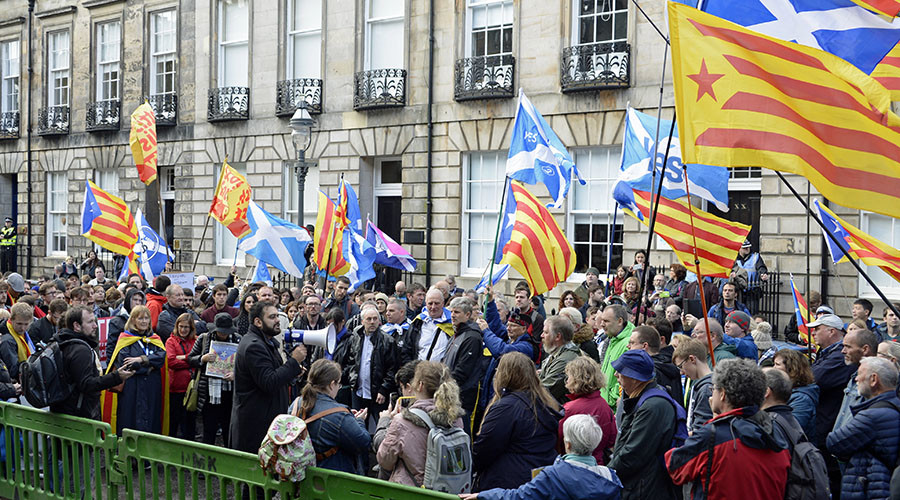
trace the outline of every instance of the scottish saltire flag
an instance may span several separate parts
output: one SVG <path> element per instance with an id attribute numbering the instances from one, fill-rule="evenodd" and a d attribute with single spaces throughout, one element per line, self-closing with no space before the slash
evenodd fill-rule
<path id="1" fill-rule="evenodd" d="M 301 278 L 307 263 L 304 256 L 307 245 L 311 242 L 311 238 L 306 229 L 274 216 L 264 210 L 255 202 L 251 200 L 248 207 L 247 220 L 250 230 L 249 234 L 238 241 L 238 248 L 262 261 L 271 265 L 293 276 Z"/>
<path id="2" fill-rule="evenodd" d="M 163 273 L 167 262 L 174 261 L 174 255 L 168 248 L 163 239 L 149 224 L 139 208 L 135 217 L 138 228 L 139 238 L 137 243 L 134 248 L 135 252 L 140 256 L 140 265 L 141 273 L 147 281 L 152 280 L 157 276 Z"/>
<path id="3" fill-rule="evenodd" d="M 504 264 L 494 271 L 491 281 L 491 286 L 495 285 L 507 275 L 509 270 L 510 266 L 509 264 Z M 485 275 L 474 288 L 475 292 L 480 294 L 487 292 L 488 282 L 488 277 L 489 276 Z"/>
<path id="4" fill-rule="evenodd" d="M 865 73 L 870 74 L 892 48 L 900 42 L 900 22 L 895 19 L 888 20 L 850 0 L 703 0 L 701 10 L 772 37 L 797 43 L 829 52 L 849 62 Z"/>
<path id="5" fill-rule="evenodd" d="M 510 240 L 513 230 L 515 222 L 516 202 L 511 183 L 509 183 L 505 197 L 504 205 L 502 213 L 502 218 L 498 242 L 494 258 L 494 263 L 499 265 L 503 257 L 503 250 L 506 244 Z"/>
<path id="6" fill-rule="evenodd" d="M 388 235 L 382 231 L 370 221 L 367 221 L 367 225 L 366 240 L 374 247 L 375 253 L 375 258 L 374 263 L 397 269 L 401 269 L 412 272 L 416 269 L 417 263 L 410 253 Z"/>
<path id="7" fill-rule="evenodd" d="M 351 226 L 344 230 L 343 237 L 344 244 L 342 249 L 344 260 L 350 264 L 350 271 L 345 275 L 351 280 L 350 291 L 354 291 L 361 284 L 375 277 L 374 266 L 376 255 L 375 248 L 358 232 Z"/>
<path id="8" fill-rule="evenodd" d="M 252 282 L 255 283 L 260 282 L 265 283 L 270 286 L 273 284 L 268 266 L 264 261 L 258 260 L 254 271 L 253 276 Z"/>
<path id="9" fill-rule="evenodd" d="M 568 192 L 573 174 L 582 185 L 586 183 L 581 177 L 571 156 L 563 144 L 520 88 L 517 110 L 508 156 L 506 173 L 509 178 L 528 184 L 544 183 L 554 201 L 547 207 L 560 208 Z"/>
<path id="10" fill-rule="evenodd" d="M 633 197 L 633 190 L 655 192 L 659 185 L 654 185 L 653 171 L 656 167 L 658 175 L 663 175 L 662 196 L 671 199 L 677 199 L 687 195 L 682 166 L 681 150 L 678 136 L 677 125 L 674 131 L 665 168 L 661 167 L 668 141 L 668 132 L 672 124 L 671 120 L 659 120 L 660 139 L 655 146 L 658 119 L 629 107 L 627 112 L 623 144 L 622 162 L 620 168 L 621 172 L 613 190 L 613 197 L 623 207 L 642 218 Z M 697 196 L 712 203 L 721 211 L 728 211 L 728 185 L 729 171 L 724 167 L 690 164 L 687 169 L 691 195 Z"/>

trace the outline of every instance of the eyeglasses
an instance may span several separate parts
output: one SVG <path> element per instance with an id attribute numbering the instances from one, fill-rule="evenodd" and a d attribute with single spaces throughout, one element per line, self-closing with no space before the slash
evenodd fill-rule
<path id="1" fill-rule="evenodd" d="M 680 363 L 675 364 L 676 367 L 679 371 L 682 370 L 683 365 L 687 362 L 688 359 L 685 359 Z"/>

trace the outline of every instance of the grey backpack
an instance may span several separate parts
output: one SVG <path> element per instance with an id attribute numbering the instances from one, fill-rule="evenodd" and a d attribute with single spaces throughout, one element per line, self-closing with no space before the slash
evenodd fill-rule
<path id="1" fill-rule="evenodd" d="M 429 428 L 424 481 L 423 486 L 429 490 L 454 494 L 469 493 L 472 487 L 472 455 L 470 439 L 463 429 L 454 427 L 445 428 L 436 426 L 428 414 L 419 408 L 408 410 L 423 420 Z"/>

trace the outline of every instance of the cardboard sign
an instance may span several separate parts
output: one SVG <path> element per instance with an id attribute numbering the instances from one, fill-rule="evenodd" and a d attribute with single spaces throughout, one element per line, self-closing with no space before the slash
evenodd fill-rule
<path id="1" fill-rule="evenodd" d="M 104 317 L 102 318 L 97 318 L 98 327 L 99 355 L 101 362 L 105 362 L 107 360 L 106 355 L 106 349 L 109 325 L 112 317 Z"/>
<path id="2" fill-rule="evenodd" d="M 172 284 L 178 285 L 185 289 L 193 291 L 194 289 L 194 273 L 190 272 L 185 272 L 183 273 L 162 273 L 166 276 L 170 278 Z M 162 290 L 159 292 L 163 292 Z"/>

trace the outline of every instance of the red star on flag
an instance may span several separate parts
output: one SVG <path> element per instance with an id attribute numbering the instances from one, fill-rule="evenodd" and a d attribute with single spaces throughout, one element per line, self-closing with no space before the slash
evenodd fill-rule
<path id="1" fill-rule="evenodd" d="M 698 84 L 697 102 L 706 94 L 709 94 L 714 101 L 717 101 L 712 85 L 718 80 L 724 76 L 724 74 L 713 74 L 709 73 L 704 59 L 701 64 L 701 68 L 699 73 L 686 76 Z"/>

